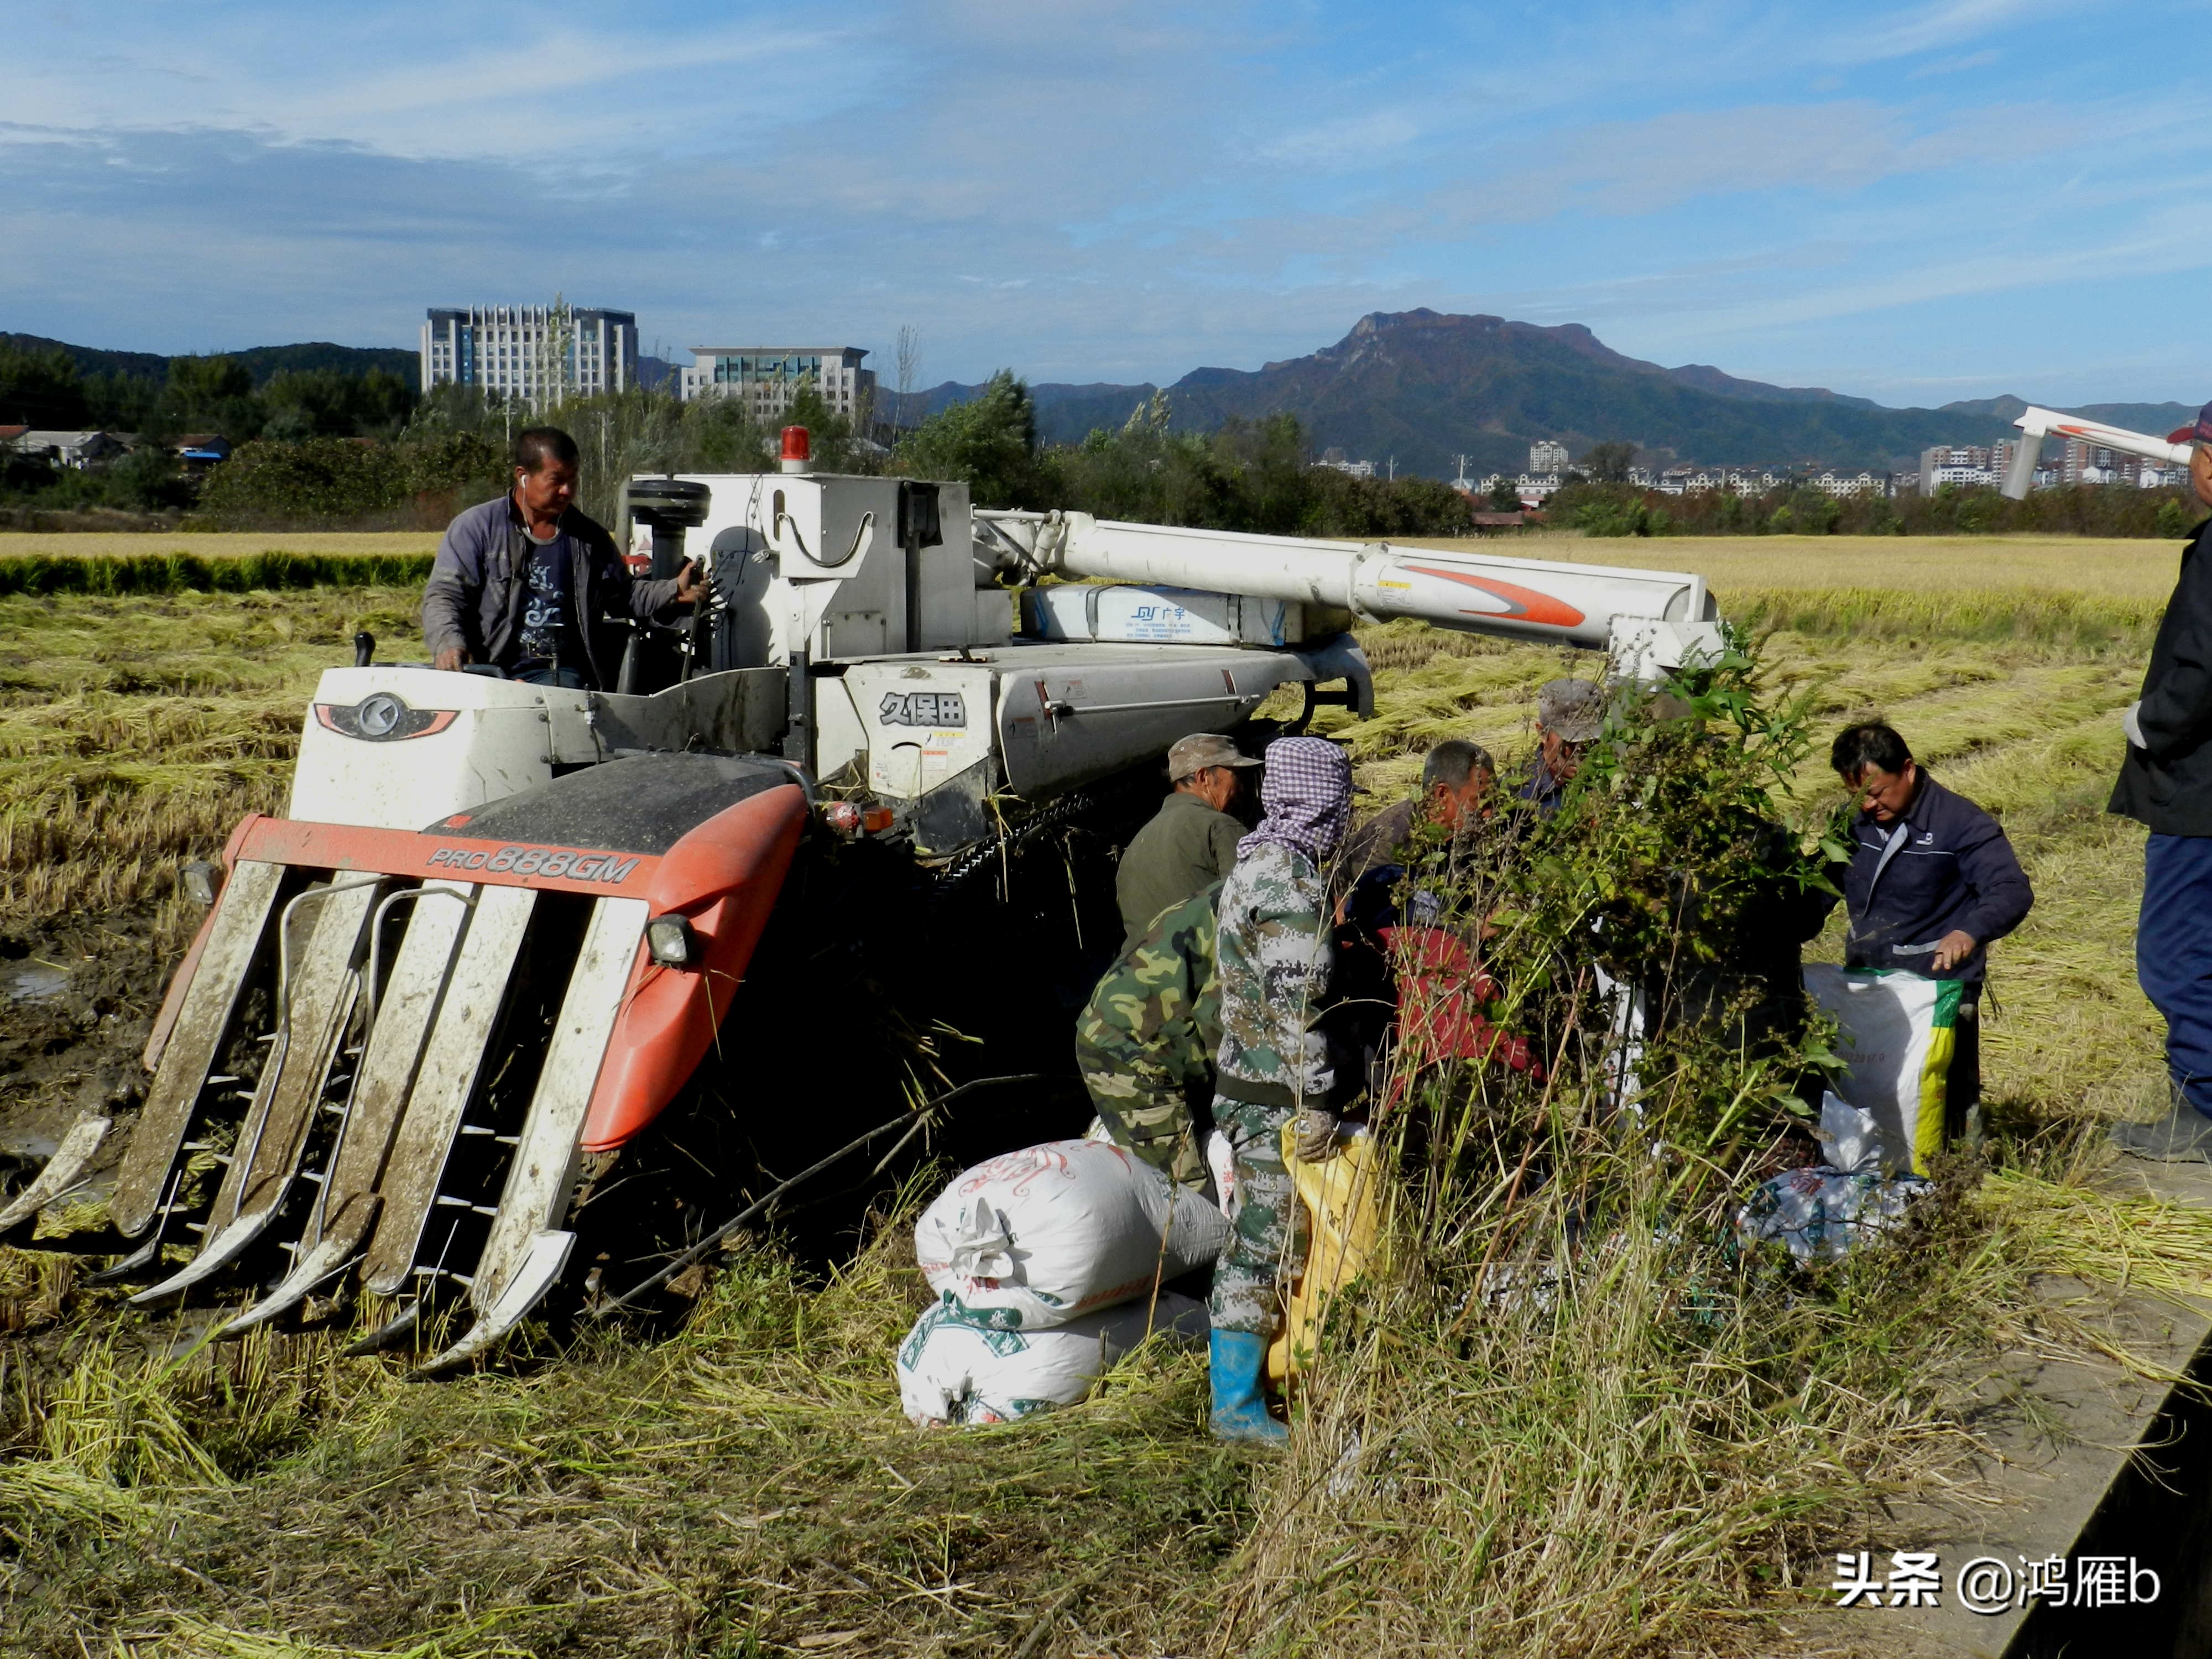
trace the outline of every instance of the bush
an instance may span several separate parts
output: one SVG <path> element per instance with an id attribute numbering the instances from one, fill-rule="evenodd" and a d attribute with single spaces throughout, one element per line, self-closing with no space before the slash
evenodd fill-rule
<path id="1" fill-rule="evenodd" d="M 320 438 L 299 441 L 261 441 L 245 445 L 207 477 L 199 502 L 201 514 L 220 528 L 300 525 L 363 519 L 402 509 L 425 496 L 455 496 L 474 489 L 486 497 L 498 493 L 506 478 L 502 459 L 484 439 L 468 432 L 449 432 L 412 443 L 382 445 L 348 439 Z"/>

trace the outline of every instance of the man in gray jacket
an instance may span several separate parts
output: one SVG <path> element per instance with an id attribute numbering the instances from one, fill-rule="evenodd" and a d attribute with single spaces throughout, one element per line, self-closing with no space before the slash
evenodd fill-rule
<path id="1" fill-rule="evenodd" d="M 447 526 L 426 587 L 422 613 L 427 645 L 435 668 L 455 672 L 473 662 L 495 665 L 512 678 L 574 689 L 609 689 L 620 668 L 622 645 L 604 633 L 606 617 L 668 620 L 702 589 L 696 565 L 688 562 L 676 577 L 656 581 L 635 581 L 608 531 L 573 507 L 580 456 L 572 437 L 555 427 L 532 427 L 517 434 L 513 487 L 508 494 L 463 512 Z"/>

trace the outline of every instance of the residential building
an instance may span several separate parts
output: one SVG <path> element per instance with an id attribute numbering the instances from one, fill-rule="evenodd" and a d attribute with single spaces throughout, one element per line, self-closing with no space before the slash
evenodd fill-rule
<path id="1" fill-rule="evenodd" d="M 872 404 L 876 374 L 860 366 L 868 351 L 854 347 L 718 347 L 694 346 L 695 365 L 681 369 L 680 396 L 684 399 L 735 397 L 742 400 L 746 415 L 758 422 L 769 423 L 787 410 L 803 387 L 815 390 L 832 412 L 859 421 Z"/>
<path id="2" fill-rule="evenodd" d="M 1860 495 L 1889 496 L 1893 492 L 1889 475 L 1863 470 L 1856 474 L 1839 473 L 1826 470 L 1812 480 L 1815 486 L 1829 495 L 1840 498 Z"/>
<path id="3" fill-rule="evenodd" d="M 125 454 L 129 447 L 118 434 L 104 431 L 71 431 L 15 428 L 15 434 L 7 446 L 17 453 L 30 458 L 45 459 L 53 465 L 76 470 L 87 470 Z"/>
<path id="4" fill-rule="evenodd" d="M 1532 445 L 1529 449 L 1528 471 L 1530 475 L 1561 474 L 1569 469 L 1570 460 L 1568 450 L 1563 444 L 1553 440 L 1541 440 Z"/>
<path id="5" fill-rule="evenodd" d="M 1376 465 L 1370 461 L 1350 461 L 1341 448 L 1332 447 L 1325 451 L 1316 465 L 1335 470 L 1354 477 L 1370 479 L 1376 476 Z"/>
<path id="6" fill-rule="evenodd" d="M 1511 484 L 1524 507 L 1535 507 L 1561 487 L 1561 476 L 1557 473 L 1525 472 L 1510 479 L 1502 474 L 1493 474 L 1483 480 L 1480 488 L 1486 495 L 1501 483 Z"/>
<path id="7" fill-rule="evenodd" d="M 1985 446 L 1936 446 L 1923 450 L 1921 455 L 1920 489 L 1931 494 L 1942 483 L 1988 485 L 2001 482 L 2002 475 L 1994 463 L 1992 450 Z"/>
<path id="8" fill-rule="evenodd" d="M 629 312 L 542 305 L 429 308 L 421 335 L 421 384 L 425 393 L 438 385 L 455 384 L 544 405 L 570 396 L 625 391 L 636 384 L 638 349 L 635 315 Z"/>

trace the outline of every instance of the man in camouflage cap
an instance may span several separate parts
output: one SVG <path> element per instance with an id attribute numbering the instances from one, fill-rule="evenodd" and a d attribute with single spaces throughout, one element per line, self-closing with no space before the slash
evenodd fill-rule
<path id="1" fill-rule="evenodd" d="M 1561 678 L 1547 683 L 1540 690 L 1538 701 L 1539 759 L 1530 781 L 1517 792 L 1518 797 L 1547 817 L 1558 810 L 1567 785 L 1579 769 L 1583 751 L 1601 731 L 1606 711 L 1605 689 L 1595 682 Z"/>
<path id="2" fill-rule="evenodd" d="M 1191 1099 L 1211 1095 L 1213 1055 L 1220 1038 L 1219 990 L 1216 967 L 1216 907 L 1223 884 L 1216 882 L 1194 896 L 1165 908 L 1100 981 L 1077 1022 L 1077 1061 L 1100 1120 L 1114 1141 L 1184 1186 L 1204 1192 L 1210 1183 Z"/>
<path id="3" fill-rule="evenodd" d="M 1324 1158 L 1335 1150 L 1337 1073 L 1320 1021 L 1327 1006 L 1334 962 L 1330 896 L 1322 872 L 1349 827 L 1352 792 L 1349 763 L 1341 749 L 1317 737 L 1279 738 L 1267 750 L 1261 824 L 1243 841 L 1219 900 L 1218 945 L 1222 1026 L 1212 1116 L 1231 1148 L 1240 1208 L 1217 1268 L 1211 1297 L 1212 1428 L 1217 1437 L 1280 1443 L 1288 1431 L 1268 1415 L 1260 1387 L 1267 1344 L 1279 1318 L 1283 1286 L 1303 1262 L 1299 1204 L 1282 1156 L 1282 1129 L 1295 1120 L 1299 1156 Z"/>

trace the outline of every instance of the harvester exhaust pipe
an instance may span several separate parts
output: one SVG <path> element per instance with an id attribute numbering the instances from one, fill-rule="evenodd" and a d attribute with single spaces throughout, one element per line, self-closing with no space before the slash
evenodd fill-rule
<path id="1" fill-rule="evenodd" d="M 2014 422 L 2022 434 L 2001 490 L 2009 499 L 2023 500 L 2031 490 L 2044 437 L 2055 435 L 2173 465 L 2188 466 L 2195 447 L 2185 429 L 2162 439 L 2093 420 L 2030 405 Z"/>

